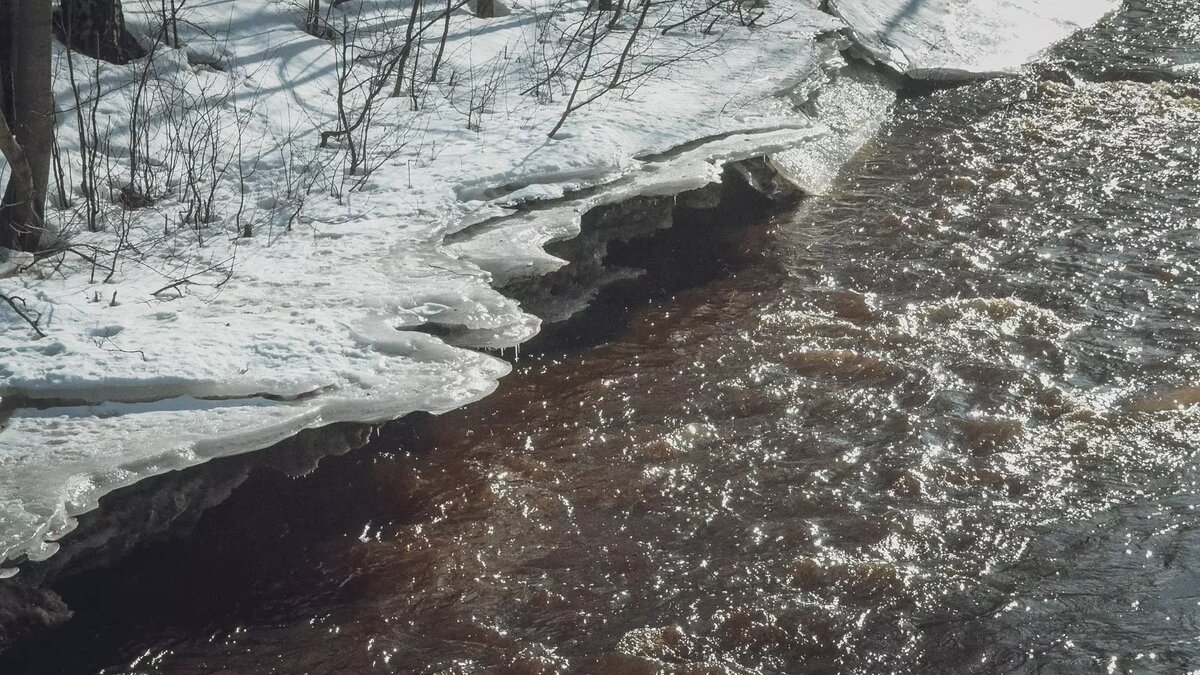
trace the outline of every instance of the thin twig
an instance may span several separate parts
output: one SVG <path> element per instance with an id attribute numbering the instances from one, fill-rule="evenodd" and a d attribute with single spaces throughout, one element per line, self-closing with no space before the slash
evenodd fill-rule
<path id="1" fill-rule="evenodd" d="M 39 322 L 41 318 L 40 313 L 36 320 L 27 315 L 25 311 L 28 307 L 24 299 L 16 296 L 10 296 L 0 293 L 0 299 L 4 300 L 13 310 L 17 315 L 30 325 L 31 328 L 37 333 L 39 337 L 46 337 L 46 334 L 39 328 Z M 21 306 L 19 308 L 16 301 L 20 302 Z"/>

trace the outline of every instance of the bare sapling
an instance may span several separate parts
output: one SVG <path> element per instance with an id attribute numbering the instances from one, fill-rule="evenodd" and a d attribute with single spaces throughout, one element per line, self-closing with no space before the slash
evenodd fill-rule
<path id="1" fill-rule="evenodd" d="M 435 26 L 442 15 L 422 24 L 418 15 L 419 3 L 414 3 L 408 27 L 399 42 L 390 31 L 371 31 L 361 14 L 351 23 L 349 17 L 342 16 L 342 29 L 334 45 L 335 68 L 334 81 L 335 126 L 320 132 L 319 148 L 330 148 L 334 142 L 346 152 L 347 175 L 361 177 L 368 175 L 379 165 L 379 149 L 371 139 L 378 116 L 383 112 L 387 93 L 401 91 L 413 46 L 430 27 Z M 385 154 L 394 154 L 396 147 L 392 144 Z M 417 81 L 414 67 L 413 82 Z M 411 96 L 416 102 L 415 89 Z M 393 129 L 393 137 L 399 135 Z"/>
<path id="2" fill-rule="evenodd" d="M 96 233 L 100 228 L 99 219 L 100 205 L 96 179 L 98 162 L 97 133 L 97 113 L 101 92 L 100 63 L 97 59 L 85 75 L 89 78 L 85 83 L 89 94 L 85 95 L 76 61 L 87 62 L 78 57 L 68 41 L 66 45 L 66 60 L 68 76 L 73 98 L 73 110 L 75 118 L 81 170 L 80 175 L 80 191 L 84 199 L 84 220 L 87 231 Z"/>
<path id="3" fill-rule="evenodd" d="M 567 65 L 578 64 L 572 79 L 569 96 L 561 114 L 547 136 L 554 138 L 572 114 L 613 91 L 624 89 L 650 77 L 655 73 L 689 57 L 692 50 L 682 47 L 674 54 L 659 54 L 655 59 L 639 58 L 649 54 L 654 43 L 653 34 L 645 28 L 652 5 L 651 0 L 642 0 L 635 22 L 624 39 L 619 41 L 620 49 L 614 53 L 606 40 L 613 32 L 613 20 L 602 27 L 604 14 L 600 12 L 585 12 L 585 17 L 579 24 L 590 23 L 590 31 L 577 30 L 569 43 L 568 52 L 573 45 L 582 51 L 582 57 L 562 58 L 557 69 L 560 73 Z M 551 72 L 550 78 L 559 73 Z"/>
<path id="4" fill-rule="evenodd" d="M 438 44 L 428 82 L 439 82 L 439 70 L 443 60 L 446 46 L 448 39 L 454 0 L 446 0 L 446 5 L 442 17 L 442 32 Z"/>
<path id="5" fill-rule="evenodd" d="M 419 49 L 419 35 L 415 35 L 415 31 L 418 21 L 421 4 L 421 0 L 411 0 L 411 9 L 403 44 L 399 47 L 395 84 L 391 93 L 392 98 L 400 96 L 402 92 L 402 87 L 406 73 L 407 60 L 415 49 Z M 414 48 L 414 39 L 418 40 Z"/>

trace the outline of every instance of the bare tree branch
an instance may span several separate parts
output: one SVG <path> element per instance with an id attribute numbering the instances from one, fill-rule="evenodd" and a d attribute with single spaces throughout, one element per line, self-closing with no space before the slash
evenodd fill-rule
<path id="1" fill-rule="evenodd" d="M 22 319 L 37 333 L 39 337 L 46 337 L 46 335 L 39 326 L 41 315 L 39 314 L 37 319 L 31 318 L 27 313 L 28 307 L 24 299 L 16 296 L 10 296 L 0 293 L 0 299 L 6 302 L 18 316 Z"/>

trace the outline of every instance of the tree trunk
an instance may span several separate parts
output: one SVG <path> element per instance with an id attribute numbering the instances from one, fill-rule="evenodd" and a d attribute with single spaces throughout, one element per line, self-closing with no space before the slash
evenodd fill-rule
<path id="1" fill-rule="evenodd" d="M 61 7 L 54 17 L 55 36 L 63 43 L 68 45 L 75 51 L 94 58 L 118 64 L 123 64 L 145 56 L 146 52 L 126 29 L 120 0 L 61 0 Z"/>
<path id="2" fill-rule="evenodd" d="M 491 18 L 495 17 L 495 7 L 494 0 L 477 0 L 476 7 L 476 16 L 479 18 Z"/>
<path id="3" fill-rule="evenodd" d="M 0 206 L 0 246 L 27 251 L 37 250 L 43 231 L 44 207 L 48 184 L 54 135 L 54 104 L 51 85 L 52 4 L 45 0 L 0 0 L 0 108 L 3 112 L 3 122 L 0 126 L 0 150 L 9 164 L 9 179 Z"/>
<path id="4" fill-rule="evenodd" d="M 315 37 L 322 37 L 325 33 L 322 23 L 320 0 L 309 0 L 307 4 L 305 23 L 305 31 Z"/>

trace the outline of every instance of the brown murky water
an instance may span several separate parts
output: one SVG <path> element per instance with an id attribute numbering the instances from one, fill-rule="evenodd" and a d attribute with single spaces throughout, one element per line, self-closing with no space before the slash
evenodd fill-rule
<path id="1" fill-rule="evenodd" d="M 143 549 L 117 568 L 70 581 L 61 590 L 81 615 L 53 637 L 7 657 L 10 668 L 39 672 L 415 673 L 1182 672 L 1200 668 L 1200 352 L 1200 90 L 1188 84 L 1082 83 L 1070 86 L 1034 78 L 979 84 L 900 102 L 894 122 L 841 179 L 836 194 L 769 222 L 714 230 L 724 243 L 691 287 L 594 320 L 606 321 L 606 343 L 524 361 L 496 396 L 461 411 L 397 426 L 367 450 L 328 460 L 302 480 L 259 474 L 182 540 Z"/>

